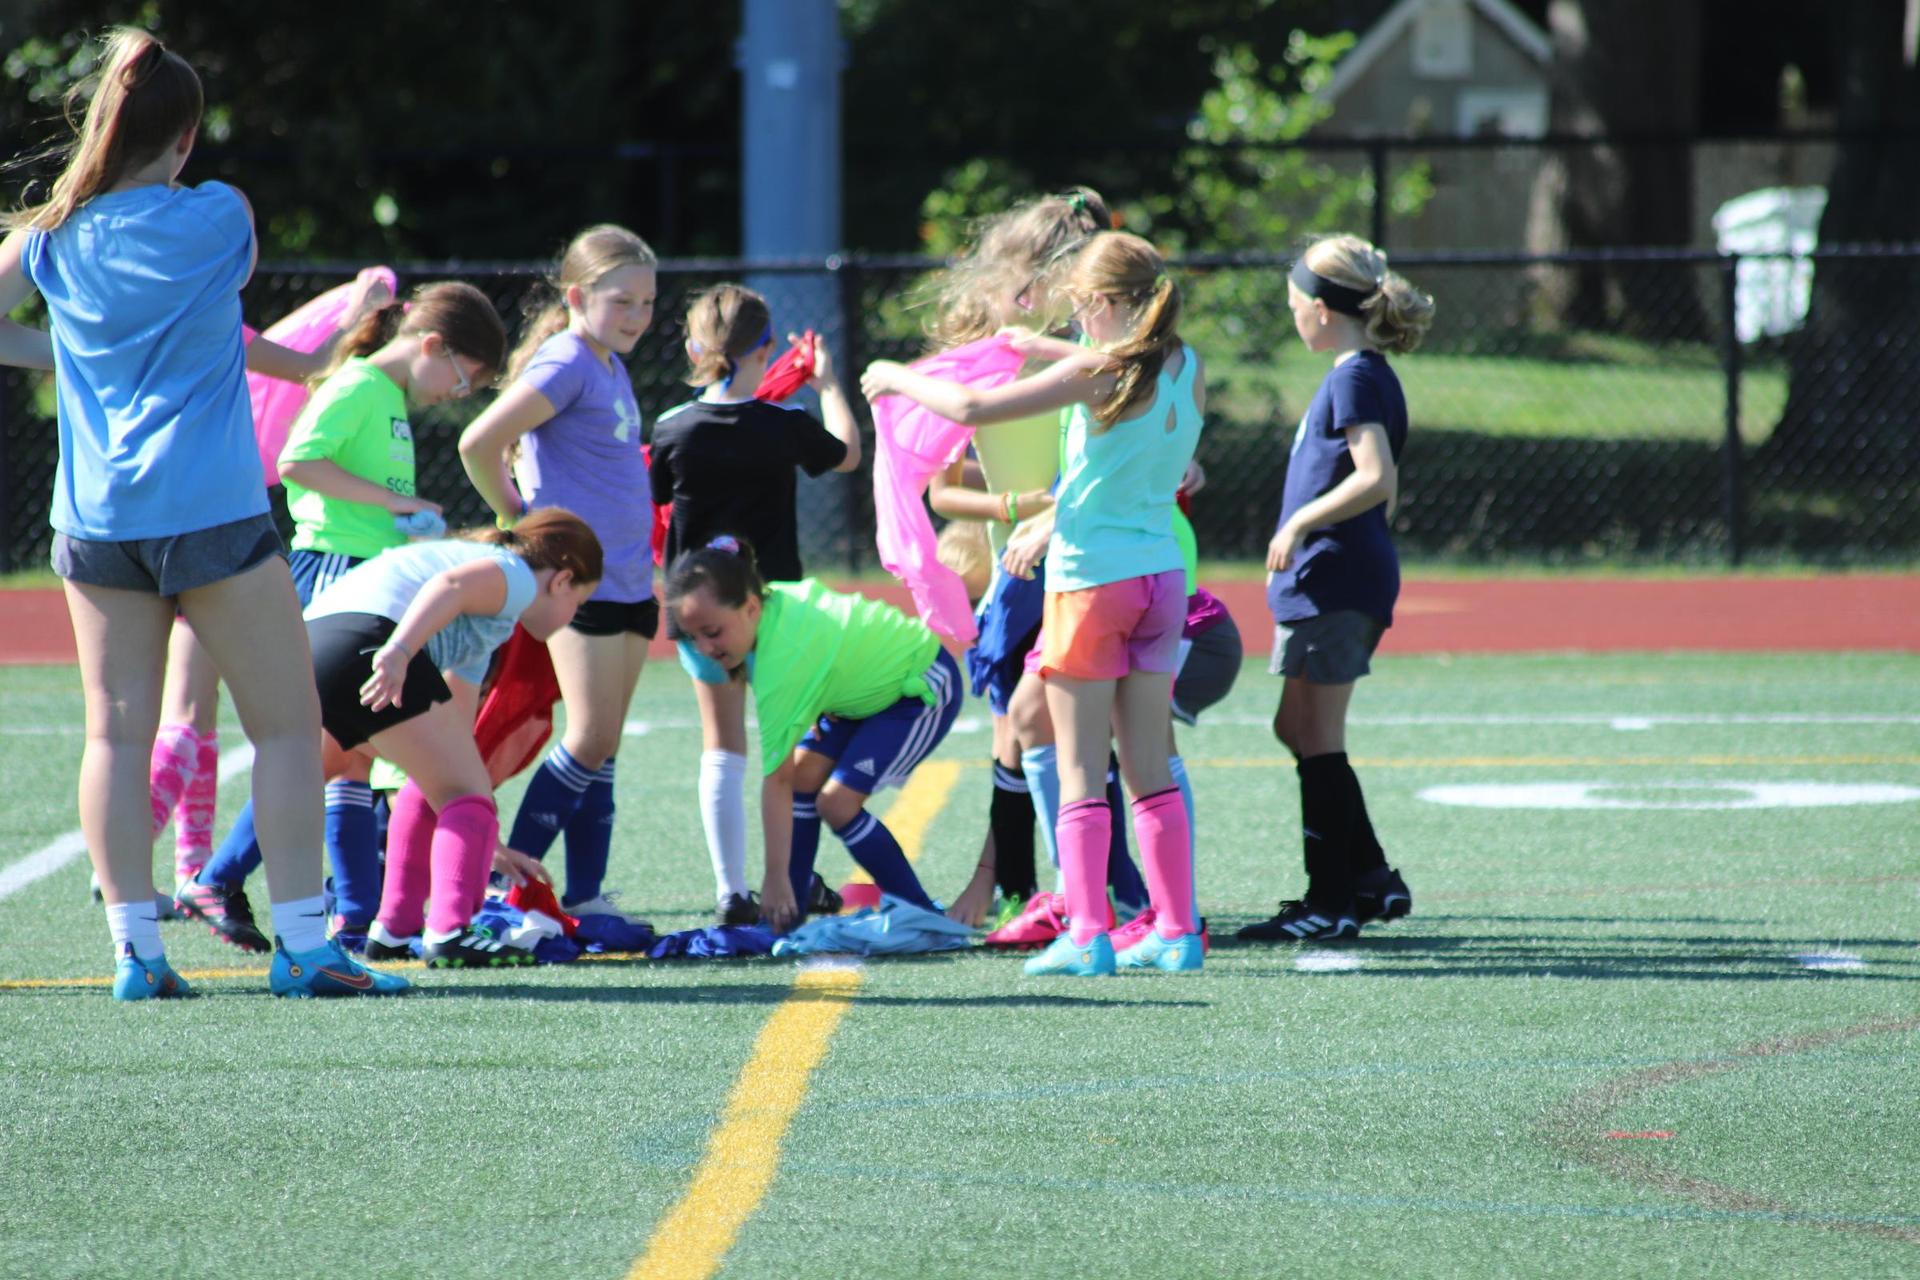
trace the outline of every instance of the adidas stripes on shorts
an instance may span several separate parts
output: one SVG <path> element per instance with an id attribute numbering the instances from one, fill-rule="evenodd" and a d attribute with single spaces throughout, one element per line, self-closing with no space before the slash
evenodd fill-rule
<path id="1" fill-rule="evenodd" d="M 831 775 L 847 787 L 867 795 L 904 782 L 913 769 L 935 749 L 951 729 L 964 696 L 963 682 L 954 659 L 943 648 L 924 675 L 935 700 L 931 705 L 916 697 L 903 698 L 873 716 L 857 720 L 822 716 L 798 745 L 800 749 L 829 757 L 837 762 Z"/>

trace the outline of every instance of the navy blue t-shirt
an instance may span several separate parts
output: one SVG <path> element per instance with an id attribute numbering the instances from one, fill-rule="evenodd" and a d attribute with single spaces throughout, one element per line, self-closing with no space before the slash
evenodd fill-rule
<path id="1" fill-rule="evenodd" d="M 1348 520 L 1309 531 L 1297 547 L 1289 570 L 1270 575 L 1267 598 L 1276 623 L 1285 624 L 1342 610 L 1357 610 L 1389 627 L 1401 577 L 1383 502 Z M 1400 382 L 1381 353 L 1364 349 L 1336 365 L 1324 378 L 1296 431 L 1287 470 L 1282 507 L 1276 530 L 1296 511 L 1332 489 L 1354 471 L 1344 432 L 1350 427 L 1373 422 L 1385 428 L 1393 461 L 1397 467 L 1408 433 L 1407 407 Z"/>

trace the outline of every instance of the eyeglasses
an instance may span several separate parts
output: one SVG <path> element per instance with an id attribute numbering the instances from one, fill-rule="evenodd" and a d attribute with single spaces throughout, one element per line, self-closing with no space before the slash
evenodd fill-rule
<path id="1" fill-rule="evenodd" d="M 454 370 L 456 381 L 451 393 L 452 398 L 465 398 L 473 391 L 472 382 L 460 366 L 451 349 L 443 345 L 442 350 Z"/>

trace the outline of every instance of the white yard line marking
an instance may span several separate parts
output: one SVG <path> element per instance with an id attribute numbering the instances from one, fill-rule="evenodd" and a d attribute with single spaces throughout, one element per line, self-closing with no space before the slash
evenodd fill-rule
<path id="1" fill-rule="evenodd" d="M 77 829 L 64 834 L 40 849 L 0 869 L 0 901 L 52 874 L 87 854 L 83 834 Z M 250 767 L 253 759 L 252 744 L 243 744 L 220 756 L 218 778 L 224 783 Z"/>
<path id="2" fill-rule="evenodd" d="M 1849 952 L 1836 951 L 1793 955 L 1793 962 L 1804 968 L 1815 971 L 1852 971 L 1864 969 L 1867 963 L 1859 956 Z"/>
<path id="3" fill-rule="evenodd" d="M 1310 973 L 1343 972 L 1357 971 L 1363 967 L 1365 962 L 1361 956 L 1341 951 L 1320 949 L 1305 949 L 1295 957 L 1294 967 L 1297 971 Z"/>

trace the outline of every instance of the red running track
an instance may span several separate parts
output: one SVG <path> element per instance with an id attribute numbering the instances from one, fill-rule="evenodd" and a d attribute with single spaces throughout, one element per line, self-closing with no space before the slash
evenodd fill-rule
<path id="1" fill-rule="evenodd" d="M 1668 651 L 1847 651 L 1920 652 L 1920 575 L 1863 575 L 1690 579 L 1536 577 L 1478 580 L 1413 580 L 1404 585 L 1394 625 L 1381 646 L 1387 654 Z M 71 663 L 76 657 L 62 593 L 45 589 L 8 592 L 8 622 L 0 643 L 0 664 Z M 1272 625 L 1261 581 L 1229 581 L 1211 587 L 1232 612 L 1252 655 L 1264 652 Z M 906 592 L 898 586 L 862 584 L 862 593 L 906 606 Z M 653 646 L 657 656 L 671 651 L 663 638 Z"/>

